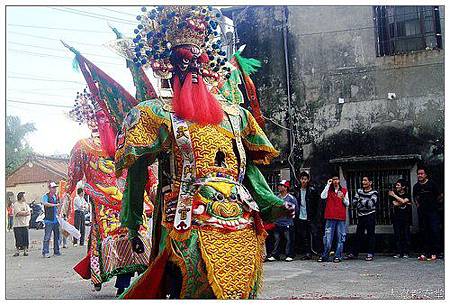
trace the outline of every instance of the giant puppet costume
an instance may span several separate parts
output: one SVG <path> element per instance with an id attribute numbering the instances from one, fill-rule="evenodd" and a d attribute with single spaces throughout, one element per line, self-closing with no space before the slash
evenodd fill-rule
<path id="1" fill-rule="evenodd" d="M 273 220 L 283 215 L 292 213 L 292 208 L 272 193 L 256 165 L 269 163 L 278 154 L 250 112 L 219 95 L 213 95 L 206 85 L 216 87 L 228 77 L 230 72 L 217 30 L 217 17 L 210 7 L 168 6 L 149 11 L 143 8 L 143 14 L 137 17 L 141 22 L 135 32 L 133 61 L 138 65 L 150 66 L 156 76 L 166 79 L 171 88 L 168 92 L 163 90 L 159 98 L 142 102 L 128 112 L 117 138 L 115 159 L 116 174 L 120 176 L 123 170 L 128 170 L 127 183 L 122 203 L 121 224 L 129 229 L 129 237 L 135 251 L 142 250 L 142 239 L 138 229 L 144 222 L 141 215 L 144 191 L 147 178 L 147 165 L 159 160 L 159 180 L 157 200 L 155 204 L 152 257 L 149 269 L 124 293 L 123 298 L 195 298 L 217 298 L 226 299 L 255 298 L 262 282 L 264 241 L 266 236 L 261 220 Z"/>
<path id="2" fill-rule="evenodd" d="M 96 290 L 100 290 L 102 284 L 108 281 L 115 276 L 129 280 L 134 273 L 145 271 L 149 262 L 151 243 L 148 236 L 148 228 L 145 224 L 146 215 L 151 215 L 153 207 L 147 196 L 142 199 L 146 201 L 146 214 L 142 205 L 140 213 L 145 225 L 140 229 L 144 250 L 141 254 L 133 252 L 127 238 L 127 229 L 120 226 L 119 215 L 121 208 L 121 202 L 125 185 L 126 170 L 122 175 L 117 177 L 114 175 L 115 167 L 107 148 L 109 127 L 108 117 L 93 103 L 90 95 L 86 90 L 82 93 L 78 93 L 74 108 L 69 114 L 71 118 L 80 123 L 86 123 L 92 132 L 92 137 L 85 139 L 79 140 L 72 149 L 70 157 L 67 189 L 70 194 L 75 190 L 79 181 L 84 181 L 83 186 L 85 192 L 89 197 L 91 205 L 91 228 L 88 241 L 87 256 L 74 268 L 84 279 L 90 279 Z M 149 187 L 153 181 L 150 173 Z"/>

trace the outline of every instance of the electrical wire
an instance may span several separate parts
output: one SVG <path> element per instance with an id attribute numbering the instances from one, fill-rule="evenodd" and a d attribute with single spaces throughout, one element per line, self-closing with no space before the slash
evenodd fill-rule
<path id="1" fill-rule="evenodd" d="M 13 31 L 7 31 L 7 35 L 11 33 L 14 34 L 31 37 L 34 38 L 49 40 L 56 41 L 60 42 L 60 39 L 52 38 L 36 35 L 24 33 Z M 93 44 L 85 42 L 75 41 L 67 40 L 67 42 L 72 43 L 76 43 L 84 45 L 99 47 L 103 47 L 102 46 L 101 44 Z"/>
<path id="2" fill-rule="evenodd" d="M 18 45 L 22 46 L 33 47 L 42 49 L 55 51 L 62 52 L 66 53 L 65 49 L 61 49 L 45 47 L 36 45 L 26 44 L 15 42 L 9 41 L 6 43 L 11 44 Z M 84 55 L 87 55 L 101 57 L 115 59 L 123 59 L 120 57 L 116 57 L 104 55 L 83 52 Z"/>
<path id="3" fill-rule="evenodd" d="M 24 104 L 31 105 L 46 106 L 51 107 L 68 108 L 72 108 L 72 106 L 61 105 L 53 104 L 44 103 L 32 102 L 23 101 L 10 99 L 7 99 L 8 102 L 13 103 Z"/>
<path id="4" fill-rule="evenodd" d="M 28 88 L 27 86 L 27 91 L 34 92 L 39 91 L 46 91 L 63 90 L 76 90 L 76 88 L 72 87 L 60 87 L 42 88 Z M 19 91 L 23 89 L 24 88 L 8 88 L 8 90 L 15 91 Z M 13 73 L 15 73 L 14 71 Z"/>
<path id="5" fill-rule="evenodd" d="M 278 123 L 272 119 L 267 117 L 263 115 L 262 116 L 265 120 L 269 121 L 275 125 L 283 129 L 290 131 L 291 129 L 284 126 L 279 123 Z"/>
<path id="6" fill-rule="evenodd" d="M 104 31 L 100 31 L 85 29 L 70 28 L 52 27 L 40 26 L 34 25 L 30 25 L 12 24 L 7 24 L 7 26 L 18 27 L 31 28 L 35 28 L 53 30 L 71 31 L 82 32 L 100 33 L 105 34 L 110 34 L 110 32 Z"/>
<path id="7" fill-rule="evenodd" d="M 69 80 L 53 79 L 40 78 L 16 76 L 9 76 L 8 74 L 7 78 L 18 79 L 30 80 L 41 81 L 57 82 L 74 83 L 85 85 L 85 83 L 76 81 Z"/>
<path id="8" fill-rule="evenodd" d="M 62 95 L 47 93 L 40 92 L 36 92 L 25 90 L 19 90 L 9 89 L 8 87 L 8 91 L 11 91 L 24 94 L 31 95 L 51 96 L 55 97 L 59 97 L 68 98 L 68 96 L 66 95 Z"/>
<path id="9" fill-rule="evenodd" d="M 72 59 L 67 57 L 57 55 L 42 53 L 27 51 L 9 48 L 7 49 L 10 51 L 26 54 L 35 56 L 44 57 L 58 58 L 72 61 Z M 104 64 L 109 65 L 123 66 L 123 64 L 107 62 L 100 61 L 96 61 L 96 63 L 100 63 Z"/>
<path id="10" fill-rule="evenodd" d="M 125 15 L 130 16 L 136 17 L 137 15 L 129 13 L 119 11 L 103 7 L 100 7 L 100 8 L 111 12 L 115 12 L 116 13 Z"/>
<path id="11" fill-rule="evenodd" d="M 63 8 L 65 9 L 51 7 L 51 9 L 68 13 L 70 13 L 87 17 L 89 17 L 97 19 L 101 19 L 106 21 L 110 21 L 120 23 L 134 25 L 136 25 L 136 22 L 133 22 L 133 21 L 115 17 L 112 17 L 105 15 L 93 13 L 88 12 L 75 9 L 67 8 Z"/>
<path id="12" fill-rule="evenodd" d="M 56 116 L 60 117 L 62 115 L 67 116 L 67 110 L 45 106 L 41 106 L 43 107 L 47 107 L 44 113 L 41 111 L 36 111 L 33 114 L 34 117 L 43 116 L 47 116 L 51 115 L 52 116 Z M 26 105 L 9 103 L 6 110 L 7 114 L 5 115 L 12 115 L 10 109 L 16 109 L 24 112 L 28 112 L 30 109 L 30 105 Z"/>

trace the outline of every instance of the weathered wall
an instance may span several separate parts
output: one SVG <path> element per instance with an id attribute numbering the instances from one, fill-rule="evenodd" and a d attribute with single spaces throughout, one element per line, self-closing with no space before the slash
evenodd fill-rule
<path id="1" fill-rule="evenodd" d="M 263 70 L 255 76 L 264 115 L 282 119 L 287 112 L 286 88 L 282 26 L 284 13 L 287 17 L 289 66 L 293 120 L 297 145 L 294 151 L 298 157 L 296 167 L 311 167 L 314 173 L 323 173 L 329 171 L 328 159 L 359 155 L 407 154 L 420 153 L 426 164 L 433 165 L 438 176 L 442 175 L 444 111 L 444 50 L 421 51 L 403 55 L 376 57 L 375 36 L 372 6 L 288 6 L 286 14 L 285 7 L 275 6 L 270 7 L 248 7 L 235 13 L 234 18 L 240 42 L 248 45 L 245 55 L 262 59 L 265 63 Z M 268 121 L 267 131 L 271 140 L 286 153 L 288 142 L 280 139 L 287 136 L 284 130 Z M 396 94 L 396 99 L 390 101 L 387 97 L 391 92 Z M 339 97 L 344 99 L 344 104 L 338 104 Z"/>
<path id="2" fill-rule="evenodd" d="M 283 39 L 282 24 L 284 16 L 284 8 L 280 6 L 272 6 L 264 7 L 260 6 L 258 7 L 249 7 L 242 10 L 238 10 L 233 13 L 232 17 L 237 28 L 238 39 L 240 39 L 239 45 L 246 44 L 246 47 L 242 53 L 244 57 L 251 57 L 259 59 L 263 64 L 254 80 L 257 89 L 262 111 L 265 116 L 283 125 L 287 125 L 286 121 L 285 123 L 287 107 L 286 72 L 284 59 L 283 46 Z M 281 159 L 285 159 L 287 154 L 288 147 L 288 143 L 286 131 L 270 122 L 266 122 L 266 131 L 272 143 L 282 152 Z"/>

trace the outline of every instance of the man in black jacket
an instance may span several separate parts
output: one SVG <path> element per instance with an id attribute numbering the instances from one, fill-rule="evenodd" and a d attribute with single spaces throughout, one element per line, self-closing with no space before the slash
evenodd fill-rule
<path id="1" fill-rule="evenodd" d="M 321 240 L 322 234 L 321 229 L 321 215 L 319 203 L 319 197 L 317 192 L 314 187 L 310 185 L 310 175 L 304 171 L 299 174 L 300 184 L 297 200 L 299 208 L 298 209 L 295 218 L 296 241 L 297 246 L 304 255 L 301 259 L 311 259 L 311 253 L 312 251 L 320 253 L 320 248 L 322 244 Z"/>
<path id="2" fill-rule="evenodd" d="M 428 177 L 426 169 L 422 167 L 417 169 L 417 175 L 418 181 L 413 188 L 413 199 L 416 204 L 419 218 L 419 226 L 422 240 L 421 241 L 423 253 L 417 258 L 421 261 L 428 260 L 436 260 L 441 237 L 439 230 L 439 208 L 443 203 L 443 195 L 440 191 L 435 183 Z"/>

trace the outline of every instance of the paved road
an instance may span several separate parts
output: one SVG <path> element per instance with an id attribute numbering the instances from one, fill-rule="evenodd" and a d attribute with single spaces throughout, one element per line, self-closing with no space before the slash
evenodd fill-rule
<path id="1" fill-rule="evenodd" d="M 296 260 L 292 262 L 265 262 L 265 278 L 263 288 L 259 298 L 266 299 L 444 299 L 444 260 L 433 262 L 419 262 L 412 258 L 398 260 L 388 257 L 378 257 L 373 262 L 358 261 L 345 262 L 338 264 Z M 14 239 L 12 233 L 6 233 L 6 299 L 112 299 L 115 295 L 114 280 L 106 283 L 100 292 L 93 291 L 90 282 L 83 280 L 71 269 L 84 255 L 86 248 L 81 247 L 62 249 L 63 256 L 44 259 L 41 254 L 43 231 L 30 230 L 31 245 L 29 257 L 12 257 L 14 250 Z"/>

